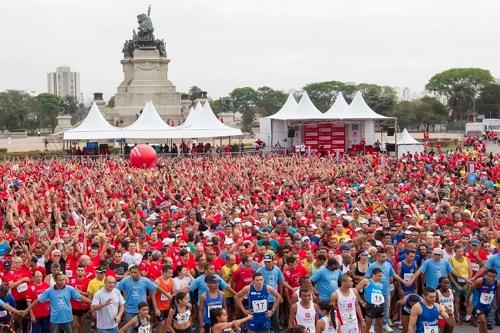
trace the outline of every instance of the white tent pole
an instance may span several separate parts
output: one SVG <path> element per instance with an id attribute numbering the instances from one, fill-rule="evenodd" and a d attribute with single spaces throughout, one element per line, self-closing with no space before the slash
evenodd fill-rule
<path id="1" fill-rule="evenodd" d="M 272 118 L 270 124 L 271 134 L 270 143 L 270 147 L 267 148 L 272 148 L 274 146 L 273 143 L 273 120 Z"/>
<path id="2" fill-rule="evenodd" d="M 397 161 L 398 159 L 398 153 L 397 136 L 398 131 L 397 126 L 397 117 L 395 120 L 395 130 L 394 134 L 395 138 L 395 155 Z"/>

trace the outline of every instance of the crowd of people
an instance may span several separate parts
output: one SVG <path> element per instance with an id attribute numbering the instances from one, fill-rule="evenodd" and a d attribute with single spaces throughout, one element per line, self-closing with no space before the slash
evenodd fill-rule
<path id="1" fill-rule="evenodd" d="M 25 332 L 135 332 L 184 333 L 279 332 L 286 329 L 294 333 L 362 333 L 400 330 L 404 333 L 451 333 L 456 325 L 475 325 L 483 333 L 499 322 L 500 223 L 500 156 L 473 150 L 408 156 L 399 160 L 377 153 L 361 156 L 204 156 L 159 160 L 157 168 L 135 169 L 124 159 L 51 161 L 26 159 L 0 164 L 0 256 L 2 264 L 0 294 L 0 329 Z"/>

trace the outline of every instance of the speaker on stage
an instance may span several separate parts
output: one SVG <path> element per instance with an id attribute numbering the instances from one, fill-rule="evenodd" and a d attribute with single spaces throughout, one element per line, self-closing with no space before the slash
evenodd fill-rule
<path id="1" fill-rule="evenodd" d="M 387 136 L 394 136 L 395 132 L 395 128 L 393 127 L 388 127 L 387 130 Z"/>
<path id="2" fill-rule="evenodd" d="M 295 128 L 291 127 L 289 127 L 288 130 L 288 135 L 286 135 L 290 138 L 293 138 L 295 135 Z"/>

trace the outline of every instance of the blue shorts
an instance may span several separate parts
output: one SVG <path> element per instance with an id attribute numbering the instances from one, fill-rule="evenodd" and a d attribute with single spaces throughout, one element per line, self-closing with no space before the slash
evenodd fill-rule
<path id="1" fill-rule="evenodd" d="M 489 315 L 491 311 L 491 307 L 473 307 L 473 314 L 478 315 L 485 314 L 483 315 L 487 316 Z"/>
<path id="2" fill-rule="evenodd" d="M 257 316 L 259 317 L 254 317 L 252 320 L 248 321 L 247 328 L 247 329 L 255 332 L 264 331 L 269 331 L 271 328 L 271 319 L 266 316 Z"/>

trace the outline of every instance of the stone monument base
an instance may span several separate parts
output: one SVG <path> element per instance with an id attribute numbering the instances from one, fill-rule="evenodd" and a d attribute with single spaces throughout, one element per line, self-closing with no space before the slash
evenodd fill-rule
<path id="1" fill-rule="evenodd" d="M 56 117 L 57 123 L 57 124 L 54 131 L 56 133 L 64 131 L 69 129 L 73 127 L 71 124 L 72 116 L 63 114 L 61 114 Z"/>

